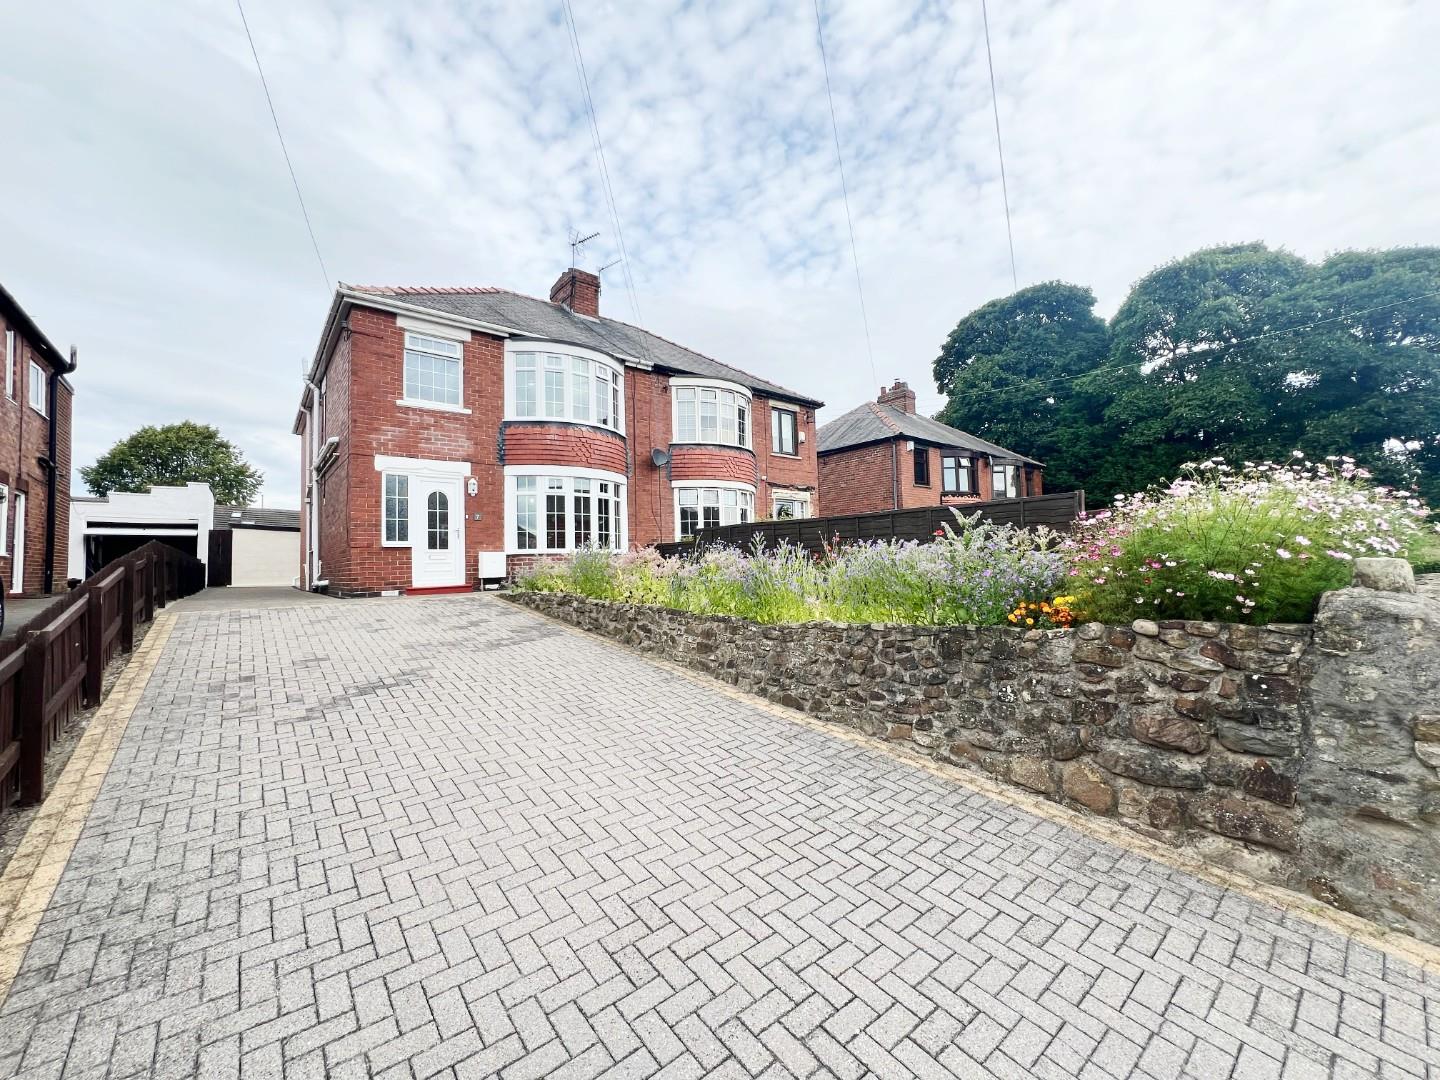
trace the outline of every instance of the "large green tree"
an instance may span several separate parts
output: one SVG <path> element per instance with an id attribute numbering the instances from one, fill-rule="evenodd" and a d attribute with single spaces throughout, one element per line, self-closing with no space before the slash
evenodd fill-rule
<path id="1" fill-rule="evenodd" d="M 215 427 L 187 421 L 164 426 L 146 426 L 116 444 L 92 465 L 79 470 L 91 493 L 102 497 L 112 492 L 146 492 L 154 485 L 179 485 L 191 482 L 208 483 L 218 503 L 245 505 L 253 499 L 261 486 L 262 474 L 247 463 L 239 450 L 222 436 Z"/>
<path id="2" fill-rule="evenodd" d="M 1106 324 L 1094 313 L 1095 297 L 1089 288 L 1060 282 L 1045 282 L 988 303 L 964 317 L 950 333 L 933 365 L 937 386 L 949 398 L 938 419 L 1046 463 L 1046 484 L 1058 491 L 1084 486 L 1094 448 L 1089 444 L 1096 425 L 1082 413 L 1082 403 L 1073 392 L 1073 379 L 1101 364 L 1107 352 Z"/>
<path id="3" fill-rule="evenodd" d="M 1440 248 L 1412 248 L 1373 252 L 1343 252 L 1327 258 L 1292 289 L 1272 299 L 1267 321 L 1273 324 L 1305 325 L 1304 332 L 1277 334 L 1256 343 L 1257 362 L 1281 374 L 1275 409 L 1274 443 L 1298 447 L 1312 457 L 1350 454 L 1390 484 L 1419 487 L 1429 504 L 1440 509 Z"/>
<path id="4" fill-rule="evenodd" d="M 1297 447 L 1313 458 L 1341 454 L 1358 459 L 1387 483 L 1416 487 L 1432 506 L 1440 507 L 1440 247 L 1338 253 L 1317 264 L 1255 242 L 1204 249 L 1160 267 L 1137 282 L 1110 322 L 1097 358 L 1094 327 L 1072 314 L 1090 293 L 1075 286 L 1043 285 L 990 303 L 962 319 L 935 364 L 936 383 L 950 396 L 942 419 L 1048 461 L 1047 481 L 1050 488 L 1083 487 L 1097 504 L 1175 475 L 1182 463 L 1219 455 L 1240 459 L 1283 459 Z M 1053 315 L 1051 305 L 1065 300 L 1067 317 Z"/>
<path id="5" fill-rule="evenodd" d="M 1254 243 L 1205 249 L 1154 270 L 1137 282 L 1111 321 L 1109 357 L 1103 367 L 1077 383 L 1076 390 L 1089 414 L 1100 418 L 1105 434 L 1085 488 L 1103 500 L 1174 475 L 1182 463 L 1222 454 L 1250 457 L 1288 454 L 1289 448 L 1275 445 L 1276 410 L 1283 372 L 1267 364 L 1253 344 L 1243 344 L 1268 329 L 1273 298 L 1303 282 L 1309 268 L 1301 258 Z"/>

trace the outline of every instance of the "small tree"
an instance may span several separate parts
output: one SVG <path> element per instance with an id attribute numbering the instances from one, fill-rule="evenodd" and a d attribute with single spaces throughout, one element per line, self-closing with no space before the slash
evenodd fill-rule
<path id="1" fill-rule="evenodd" d="M 104 496 L 113 491 L 143 493 L 156 485 L 180 485 L 191 482 L 207 482 L 219 503 L 248 505 L 261 487 L 263 475 L 245 461 L 242 453 L 212 426 L 187 421 L 164 426 L 146 426 L 116 444 L 93 465 L 79 470 L 92 495 Z"/>

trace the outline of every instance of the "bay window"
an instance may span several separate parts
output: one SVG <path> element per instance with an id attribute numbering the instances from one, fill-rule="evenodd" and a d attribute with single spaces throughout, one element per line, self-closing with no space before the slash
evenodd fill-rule
<path id="1" fill-rule="evenodd" d="M 598 355 L 540 351 L 517 351 L 509 354 L 510 385 L 507 415 L 513 419 L 554 420 L 595 425 L 623 433 L 621 402 L 623 375 L 620 369 Z"/>
<path id="2" fill-rule="evenodd" d="M 717 385 L 677 383 L 673 382 L 674 417 L 673 422 L 674 442 L 714 444 L 750 448 L 750 421 L 751 399 L 744 391 Z"/>
<path id="3" fill-rule="evenodd" d="M 754 518 L 754 491 L 748 488 L 728 487 L 677 486 L 675 490 L 677 539 L 693 536 L 702 529 L 751 522 Z"/>
<path id="4" fill-rule="evenodd" d="M 942 460 L 942 472 L 943 494 L 970 494 L 974 493 L 972 460 L 968 457 L 946 454 Z"/>
<path id="5" fill-rule="evenodd" d="M 603 475 L 523 474 L 507 477 L 510 503 L 507 530 L 511 552 L 566 552 L 588 547 L 622 551 L 625 545 L 624 514 L 624 485 L 616 480 L 599 478 Z"/>

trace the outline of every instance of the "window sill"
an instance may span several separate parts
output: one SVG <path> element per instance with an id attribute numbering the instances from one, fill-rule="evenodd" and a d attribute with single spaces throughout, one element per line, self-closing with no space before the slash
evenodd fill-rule
<path id="1" fill-rule="evenodd" d="M 799 453 L 789 453 L 782 451 L 771 450 L 771 456 L 795 460 L 800 460 L 801 456 Z"/>
<path id="2" fill-rule="evenodd" d="M 396 399 L 396 406 L 467 415 L 471 415 L 471 410 L 465 407 L 426 401 L 406 399 Z"/>
<path id="3" fill-rule="evenodd" d="M 698 440 L 688 441 L 672 439 L 671 446 L 676 447 L 714 449 L 739 451 L 754 454 L 754 449 L 750 445 L 733 444 L 711 441 L 702 441 Z"/>
<path id="4" fill-rule="evenodd" d="M 524 424 L 547 425 L 566 427 L 572 427 L 596 431 L 625 439 L 625 431 L 602 424 L 587 421 L 558 418 L 528 416 L 524 417 L 516 416 L 506 416 L 503 422 L 506 426 Z"/>

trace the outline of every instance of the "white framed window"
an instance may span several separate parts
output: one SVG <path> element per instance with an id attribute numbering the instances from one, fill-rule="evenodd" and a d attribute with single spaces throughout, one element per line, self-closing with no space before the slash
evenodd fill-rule
<path id="1" fill-rule="evenodd" d="M 973 463 L 970 457 L 946 454 L 942 456 L 942 494 L 974 494 Z"/>
<path id="2" fill-rule="evenodd" d="M 9 517 L 10 490 L 7 485 L 0 484 L 0 556 L 9 555 L 9 531 L 8 527 Z M 4 587 L 0 581 L 0 588 Z"/>
<path id="3" fill-rule="evenodd" d="M 30 407 L 42 415 L 48 416 L 47 389 L 47 382 L 44 371 L 40 364 L 32 360 L 28 367 L 28 399 Z"/>
<path id="4" fill-rule="evenodd" d="M 772 494 L 772 514 L 774 518 L 781 519 L 807 518 L 811 516 L 811 501 L 809 492 L 778 490 Z"/>
<path id="5" fill-rule="evenodd" d="M 772 453 L 791 456 L 798 456 L 798 417 L 795 411 L 772 406 L 771 415 Z"/>
<path id="6" fill-rule="evenodd" d="M 410 504 L 409 477 L 406 473 L 382 473 L 382 546 L 410 546 Z"/>
<path id="7" fill-rule="evenodd" d="M 624 433 L 622 406 L 623 368 L 613 360 L 596 352 L 556 346 L 537 348 L 531 342 L 507 350 L 507 419 L 552 420 L 592 425 Z"/>
<path id="8" fill-rule="evenodd" d="M 563 470 L 547 466 L 517 466 L 506 469 L 506 546 L 509 553 L 562 553 L 589 547 L 624 551 L 627 541 L 624 478 L 618 475 L 589 469 Z"/>
<path id="9" fill-rule="evenodd" d="M 731 384 L 711 380 L 689 379 L 671 379 L 673 404 L 672 441 L 676 443 L 701 443 L 751 448 L 751 403 L 749 393 Z"/>
<path id="10" fill-rule="evenodd" d="M 993 465 L 993 495 L 994 499 L 1014 498 L 1019 497 L 1018 474 L 1018 465 Z"/>
<path id="11" fill-rule="evenodd" d="M 702 483 L 674 485 L 676 538 L 681 539 L 694 535 L 702 529 L 754 521 L 755 490 L 750 486 L 732 482 L 707 481 Z"/>
<path id="12" fill-rule="evenodd" d="M 15 351 L 16 335 L 14 330 L 6 329 L 5 334 L 4 351 L 5 373 L 5 396 L 11 400 L 15 399 Z"/>
<path id="13" fill-rule="evenodd" d="M 446 408 L 462 410 L 462 366 L 463 348 L 461 343 L 406 331 L 404 354 L 404 382 L 402 404 Z"/>

